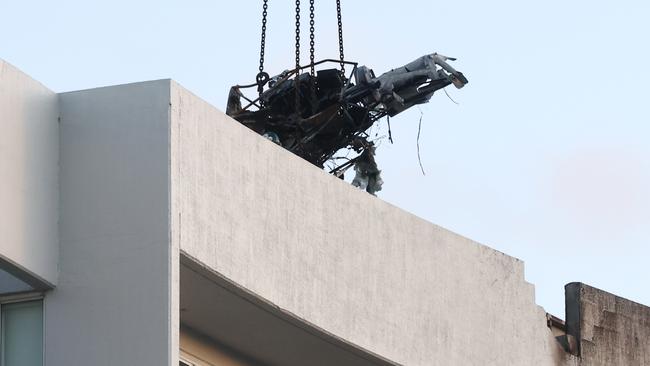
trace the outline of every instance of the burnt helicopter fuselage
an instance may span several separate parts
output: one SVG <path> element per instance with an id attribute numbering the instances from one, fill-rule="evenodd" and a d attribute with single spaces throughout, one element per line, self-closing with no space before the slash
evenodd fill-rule
<path id="1" fill-rule="evenodd" d="M 226 113 L 254 131 L 269 138 L 295 154 L 322 168 L 326 162 L 332 158 L 336 152 L 344 148 L 355 150 L 360 157 L 370 155 L 362 153 L 372 146 L 365 133 L 376 121 L 386 116 L 393 116 L 415 105 L 428 102 L 435 91 L 452 84 L 461 89 L 468 80 L 445 61 L 453 59 L 433 53 L 419 58 L 408 64 L 375 77 L 373 71 L 365 66 L 357 67 L 356 63 L 345 62 L 353 66 L 351 75 L 348 79 L 338 69 L 322 69 L 314 75 L 307 73 L 299 74 L 300 70 L 311 66 L 306 66 L 298 70 L 287 71 L 269 80 L 246 86 L 233 86 L 230 92 Z M 261 91 L 257 99 L 249 99 L 242 93 L 242 89 L 256 87 Z M 242 108 L 242 98 L 250 103 Z M 331 171 L 340 171 L 341 165 Z M 323 60 L 319 65 L 333 60 Z"/>

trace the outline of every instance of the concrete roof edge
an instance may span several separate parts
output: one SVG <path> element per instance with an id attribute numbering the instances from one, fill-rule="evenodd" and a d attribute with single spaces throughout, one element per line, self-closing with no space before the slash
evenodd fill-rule
<path id="1" fill-rule="evenodd" d="M 204 264 L 181 249 L 180 263 L 191 269 L 198 270 L 211 275 L 210 279 L 223 288 L 265 311 L 319 338 L 324 341 L 380 366 L 402 366 L 402 365 L 344 339 L 302 318 L 291 312 L 284 309 L 238 284 Z"/>
<path id="2" fill-rule="evenodd" d="M 91 88 L 83 89 L 68 91 L 57 93 L 58 94 L 69 94 L 73 93 L 84 92 L 101 89 L 116 87 L 130 86 L 134 85 L 143 84 L 166 83 L 172 85 L 173 80 L 169 78 L 164 78 L 162 79 L 157 79 L 144 81 L 130 82 L 119 84 L 100 86 Z"/>
<path id="3" fill-rule="evenodd" d="M 25 77 L 36 83 L 54 94 L 57 94 L 52 89 L 38 80 L 34 78 L 24 71 L 11 63 L 1 58 L 0 59 L 0 73 L 1 73 L 4 67 L 8 66 L 12 68 L 17 71 Z"/>
<path id="4" fill-rule="evenodd" d="M 15 277 L 20 280 L 31 286 L 34 290 L 41 291 L 47 290 L 55 288 L 55 285 L 45 279 L 37 274 L 18 264 L 2 255 L 0 255 L 0 268 L 1 268 Z"/>

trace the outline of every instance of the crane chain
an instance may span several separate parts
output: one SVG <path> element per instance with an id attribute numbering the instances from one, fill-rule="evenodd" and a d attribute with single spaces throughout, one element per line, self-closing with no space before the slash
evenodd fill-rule
<path id="1" fill-rule="evenodd" d="M 300 0 L 296 0 L 296 5 L 295 12 L 296 10 L 295 20 L 295 24 L 296 28 L 295 33 L 295 52 L 296 70 L 298 71 L 300 67 L 300 11 Z"/>
<path id="2" fill-rule="evenodd" d="M 340 64 L 342 76 L 345 80 L 345 71 L 344 54 L 343 31 L 342 25 L 341 4 L 341 0 L 336 0 L 337 10 L 338 29 L 339 43 Z"/>
<path id="3" fill-rule="evenodd" d="M 295 109 L 296 113 L 300 119 L 300 110 L 300 71 L 300 0 L 296 0 L 296 5 L 295 12 L 296 10 L 295 21 L 296 28 L 295 35 L 295 63 L 296 61 L 295 70 Z"/>
<path id="4" fill-rule="evenodd" d="M 310 77 L 311 107 L 312 113 L 316 111 L 318 106 L 318 103 L 316 95 L 317 81 L 315 69 L 315 5 L 315 0 L 310 0 Z"/>
<path id="5" fill-rule="evenodd" d="M 266 37 L 268 8 L 268 0 L 263 0 L 262 25 L 261 36 L 260 55 L 259 72 L 256 77 L 260 98 L 264 87 L 271 77 L 264 71 Z M 295 33 L 295 68 L 296 110 L 299 114 L 300 100 L 300 85 L 299 81 L 300 71 L 300 9 L 301 4 L 300 0 L 295 0 L 295 24 L 296 28 Z M 314 92 L 315 66 L 315 0 L 310 0 L 310 73 L 312 77 L 312 93 Z M 345 72 L 344 51 L 341 4 L 341 0 L 336 0 L 338 28 L 340 65 L 342 77 L 346 79 Z"/>
<path id="6" fill-rule="evenodd" d="M 315 77 L 315 14 L 314 16 L 315 8 L 314 6 L 315 0 L 310 0 L 310 65 L 311 67 L 310 72 L 312 77 Z"/>
<path id="7" fill-rule="evenodd" d="M 261 39 L 260 52 L 260 57 L 259 72 L 256 77 L 256 81 L 258 86 L 258 91 L 260 95 L 262 94 L 264 85 L 268 82 L 269 78 L 268 74 L 264 72 L 265 51 L 266 37 L 267 24 L 268 6 L 268 0 L 264 0 L 263 4 L 262 21 Z"/>
<path id="8" fill-rule="evenodd" d="M 267 22 L 268 6 L 268 0 L 264 0 L 263 4 L 262 21 L 261 39 L 260 56 L 259 72 L 263 72 L 264 70 L 265 47 L 266 39 Z"/>

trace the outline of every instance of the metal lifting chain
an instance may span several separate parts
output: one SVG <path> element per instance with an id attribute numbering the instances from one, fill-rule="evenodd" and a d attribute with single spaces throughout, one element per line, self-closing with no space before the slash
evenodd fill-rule
<path id="1" fill-rule="evenodd" d="M 263 0 L 262 24 L 260 54 L 260 59 L 259 72 L 256 78 L 259 93 L 262 94 L 264 85 L 269 81 L 269 75 L 264 70 L 265 52 L 268 6 L 268 0 Z M 295 33 L 295 67 L 296 110 L 299 111 L 300 97 L 299 91 L 300 57 L 300 0 L 295 1 L 296 7 L 295 24 L 296 28 Z M 315 0 L 310 0 L 310 75 L 315 78 L 315 5 Z M 341 75 L 345 78 L 344 48 L 341 9 L 341 0 L 336 0 L 338 26 L 339 48 Z"/>
<path id="2" fill-rule="evenodd" d="M 296 0 L 296 5 L 295 12 L 296 10 L 295 21 L 296 28 L 295 35 L 295 53 L 296 69 L 297 73 L 300 68 L 300 0 Z"/>
<path id="3" fill-rule="evenodd" d="M 345 78 L 345 72 L 344 53 L 343 32 L 342 25 L 341 4 L 341 0 L 336 0 L 337 10 L 338 29 L 339 41 L 340 64 L 342 76 Z"/>
<path id="4" fill-rule="evenodd" d="M 317 110 L 318 104 L 316 93 L 317 82 L 315 68 L 315 6 L 314 7 L 315 0 L 310 0 L 310 76 L 311 110 L 313 112 Z"/>
<path id="5" fill-rule="evenodd" d="M 300 0 L 296 0 L 296 8 L 295 23 L 296 27 L 295 38 L 296 41 L 295 46 L 295 63 L 296 61 L 295 70 L 295 110 L 298 115 L 300 115 L 300 85 L 299 81 L 300 77 Z"/>
<path id="6" fill-rule="evenodd" d="M 310 72 L 312 77 L 315 77 L 315 20 L 315 14 L 314 16 L 315 9 L 314 4 L 316 0 L 310 0 L 310 67 L 311 65 Z"/>
<path id="7" fill-rule="evenodd" d="M 259 72 L 256 78 L 258 87 L 258 91 L 261 95 L 264 85 L 268 82 L 269 78 L 268 74 L 264 72 L 265 50 L 266 34 L 267 24 L 268 4 L 268 0 L 264 0 L 263 4 L 262 21 L 261 39 Z"/>
<path id="8" fill-rule="evenodd" d="M 260 58 L 259 71 L 260 73 L 264 71 L 265 44 L 266 38 L 267 21 L 268 7 L 268 0 L 264 0 L 263 4 L 262 21 L 261 39 Z"/>

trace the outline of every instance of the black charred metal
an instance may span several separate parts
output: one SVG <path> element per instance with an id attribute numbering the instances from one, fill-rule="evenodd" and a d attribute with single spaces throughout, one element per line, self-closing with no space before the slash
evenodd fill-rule
<path id="1" fill-rule="evenodd" d="M 271 138 L 288 150 L 321 168 L 341 149 L 348 149 L 358 152 L 360 160 L 367 161 L 374 153 L 373 143 L 369 141 L 366 132 L 375 122 L 386 116 L 393 116 L 415 105 L 428 102 L 434 92 L 451 84 L 460 89 L 468 82 L 464 75 L 451 67 L 446 61 L 455 60 L 435 53 L 420 58 L 406 65 L 375 77 L 374 72 L 365 66 L 358 67 L 357 63 L 344 61 L 344 64 L 353 66 L 350 76 L 343 75 L 339 69 L 321 69 L 313 76 L 308 73 L 300 73 L 303 69 L 330 63 L 340 64 L 341 60 L 325 60 L 283 73 L 271 78 L 257 78 L 256 83 L 242 86 L 233 86 L 230 91 L 226 113 L 244 125 L 261 135 Z M 245 96 L 242 91 L 251 88 L 263 91 L 254 99 Z M 350 162 L 332 167 L 331 172 L 338 175 L 350 166 Z"/>

